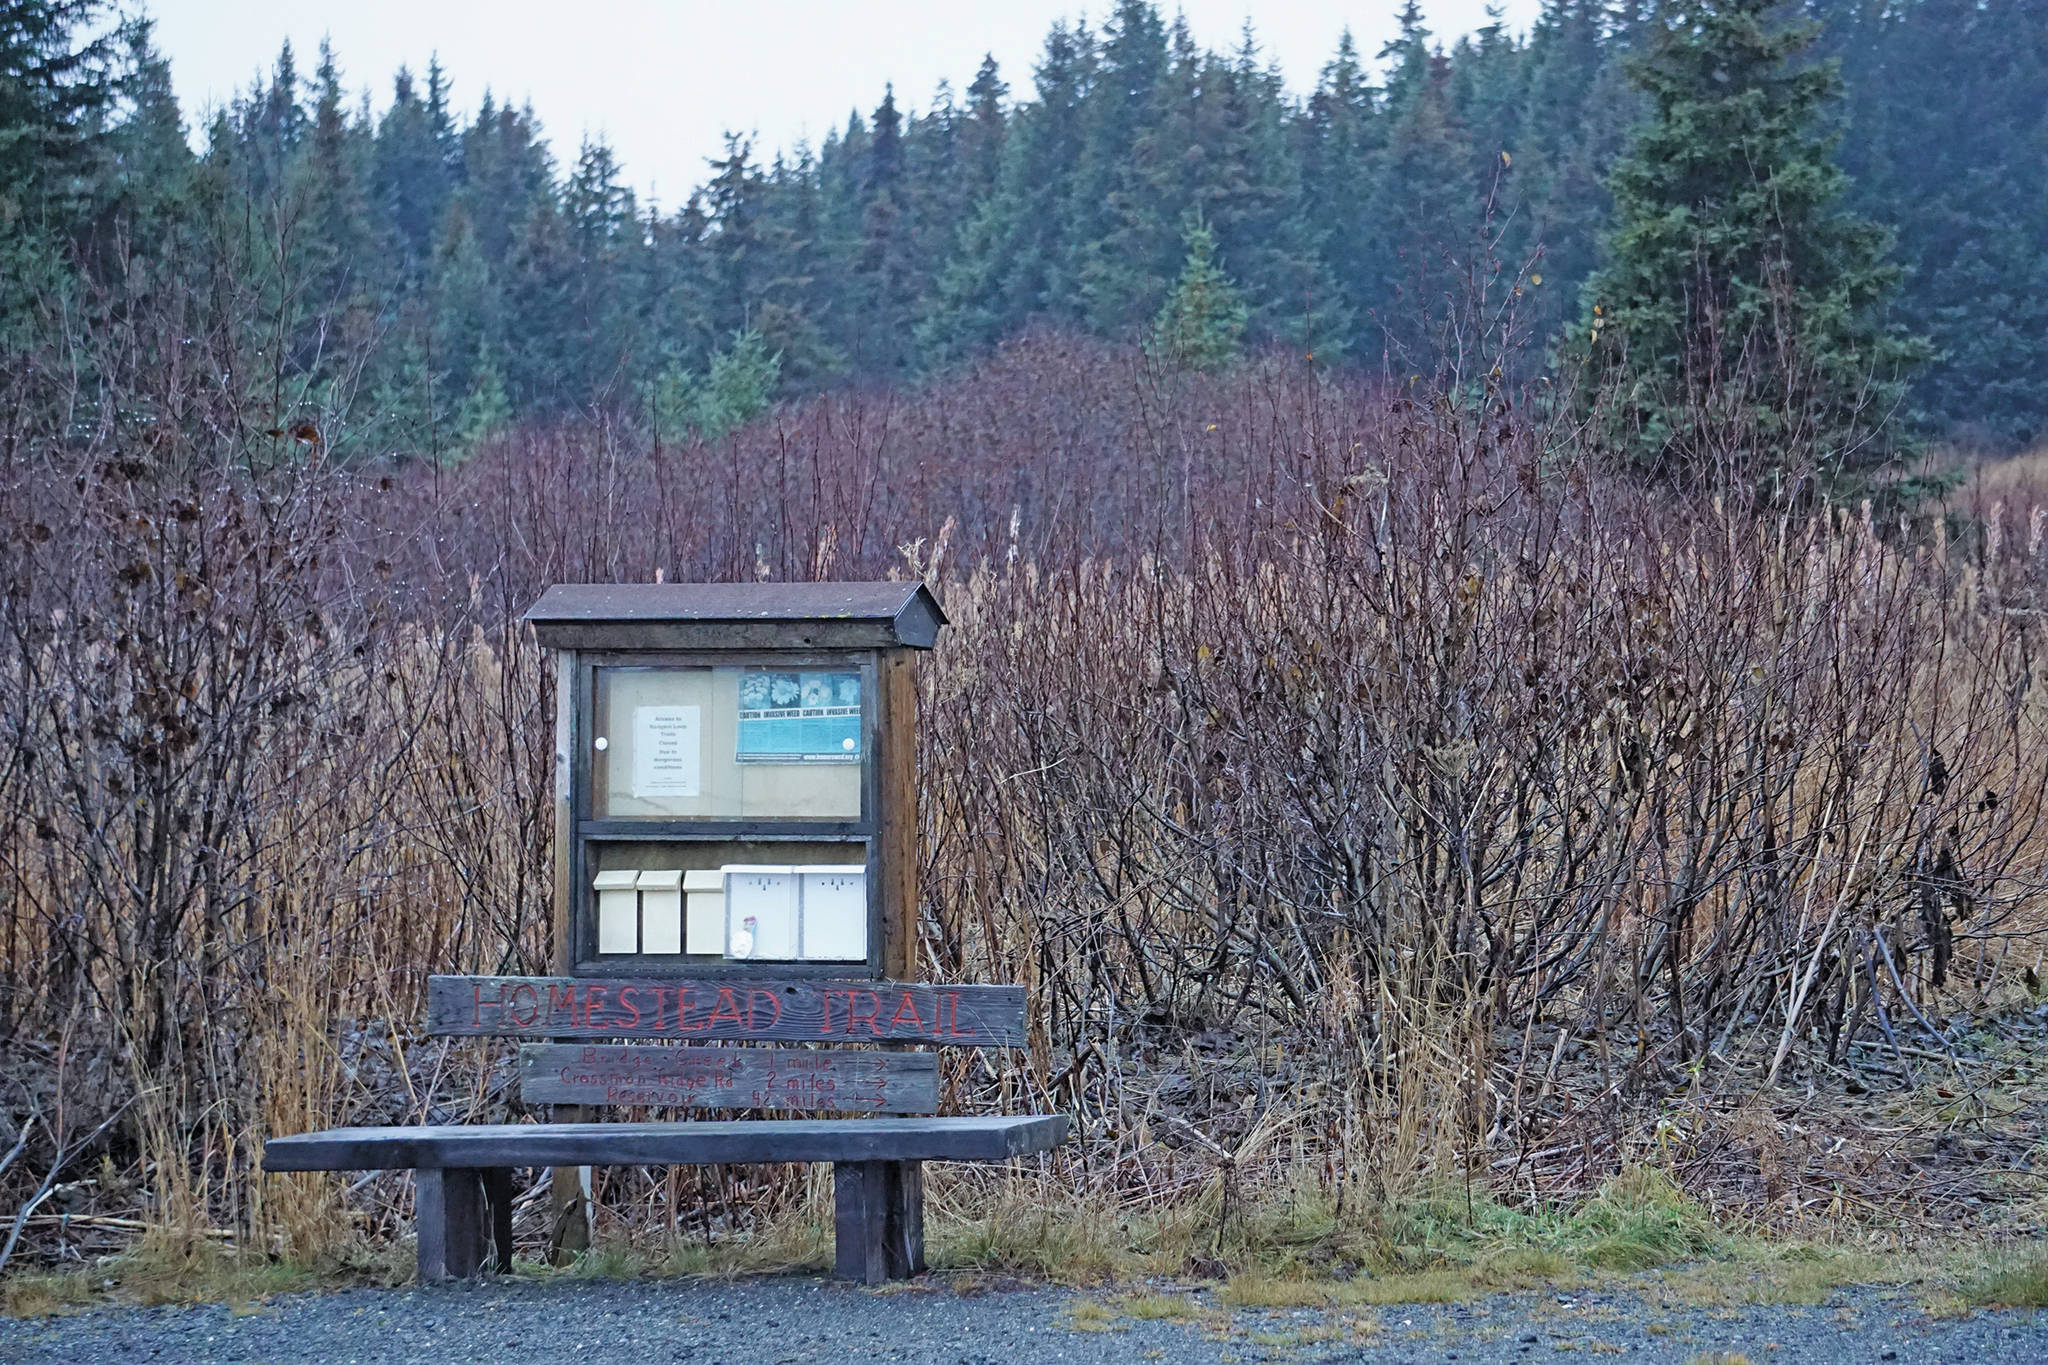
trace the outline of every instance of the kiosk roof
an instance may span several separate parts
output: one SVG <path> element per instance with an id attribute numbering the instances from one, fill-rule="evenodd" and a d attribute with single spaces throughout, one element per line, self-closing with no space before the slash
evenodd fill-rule
<path id="1" fill-rule="evenodd" d="M 569 649 L 688 649 L 931 648 L 947 619 L 935 596 L 920 582 L 774 582 L 707 584 L 559 584 L 549 588 L 524 615 L 544 646 Z"/>

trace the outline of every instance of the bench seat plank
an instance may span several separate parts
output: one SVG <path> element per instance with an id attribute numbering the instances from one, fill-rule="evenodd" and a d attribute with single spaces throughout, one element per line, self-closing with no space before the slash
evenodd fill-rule
<path id="1" fill-rule="evenodd" d="M 812 1120 L 703 1120 L 686 1122 L 478 1125 L 344 1128 L 273 1138 L 264 1147 L 263 1168 L 268 1171 L 611 1165 L 642 1165 L 951 1160 L 984 1162 L 1050 1150 L 1064 1140 L 1069 1120 L 1063 1115 L 1033 1115 Z"/>

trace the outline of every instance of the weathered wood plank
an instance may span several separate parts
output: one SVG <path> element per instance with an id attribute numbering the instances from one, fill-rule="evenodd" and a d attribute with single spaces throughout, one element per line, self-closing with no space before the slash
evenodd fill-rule
<path id="1" fill-rule="evenodd" d="M 649 1165 L 834 1161 L 998 1160 L 1049 1150 L 1064 1140 L 1069 1120 L 1063 1115 L 751 1120 L 696 1120 L 672 1123 L 461 1125 L 342 1129 L 273 1138 L 264 1146 L 265 1171 L 600 1165 Z"/>
<path id="2" fill-rule="evenodd" d="M 834 1164 L 835 1233 L 835 1272 L 838 1276 L 871 1285 L 921 1274 L 924 1270 L 921 1163 L 913 1161 L 859 1161 Z"/>
<path id="3" fill-rule="evenodd" d="M 925 1273 L 922 1163 L 913 1161 L 885 1163 L 890 1172 L 887 1194 L 885 1248 L 891 1275 L 901 1279 Z"/>
<path id="4" fill-rule="evenodd" d="M 487 1233 L 484 1187 L 480 1171 L 472 1168 L 420 1168 L 416 1172 L 417 1269 L 421 1284 L 474 1277 L 483 1266 Z"/>
<path id="5" fill-rule="evenodd" d="M 888 1277 L 886 1175 L 890 1163 L 875 1161 L 838 1162 L 834 1167 L 834 1268 L 838 1277 L 869 1285 L 881 1285 Z"/>
<path id="6" fill-rule="evenodd" d="M 879 665 L 882 720 L 878 736 L 879 842 L 881 853 L 882 975 L 907 982 L 918 977 L 917 934 L 919 903 L 920 842 L 916 761 L 917 701 L 913 650 L 885 651 Z"/>
<path id="7" fill-rule="evenodd" d="M 1026 1042 L 1024 989 L 1018 986 L 930 985 L 879 981 L 726 979 L 713 981 L 539 977 L 431 976 L 427 1028 L 434 1035 L 834 1042 L 889 1040 L 959 1046 L 1018 1046 Z"/>
<path id="8" fill-rule="evenodd" d="M 579 951 L 575 936 L 575 832 L 574 807 L 580 731 L 576 721 L 581 664 L 576 651 L 564 649 L 556 654 L 555 811 L 553 842 L 554 883 L 551 970 L 563 975 L 572 971 Z M 590 1170 L 586 1167 L 571 1167 L 550 1171 L 550 1229 L 548 1255 L 552 1264 L 566 1265 L 591 1246 Z M 582 1122 L 595 1116 L 579 1106 L 566 1106 L 551 1115 L 558 1122 Z"/>
<path id="9" fill-rule="evenodd" d="M 436 1283 L 448 1278 L 450 1254 L 445 1172 L 438 1167 L 420 1166 L 414 1171 L 417 1279 L 422 1285 Z"/>
<path id="10" fill-rule="evenodd" d="M 931 1113 L 938 1108 L 938 1057 L 932 1053 L 890 1053 L 841 1049 L 724 1048 L 593 1044 L 525 1044 L 520 1050 L 520 1094 L 527 1103 L 605 1104 L 717 1109 L 754 1108 L 849 1113 Z"/>

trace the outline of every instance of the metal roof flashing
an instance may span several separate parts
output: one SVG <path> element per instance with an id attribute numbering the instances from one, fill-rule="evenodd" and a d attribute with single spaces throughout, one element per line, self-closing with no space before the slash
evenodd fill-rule
<path id="1" fill-rule="evenodd" d="M 549 588 L 524 615 L 543 646 L 564 649 L 681 649 L 932 648 L 947 619 L 936 597 L 919 581 L 880 582 L 778 582 L 702 584 L 558 584 Z"/>

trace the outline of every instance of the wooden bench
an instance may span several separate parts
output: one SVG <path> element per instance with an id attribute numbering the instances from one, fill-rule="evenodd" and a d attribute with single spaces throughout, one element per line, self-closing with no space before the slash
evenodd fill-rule
<path id="1" fill-rule="evenodd" d="M 835 1273 L 870 1285 L 923 1272 L 922 1162 L 995 1161 L 1052 1150 L 1067 1136 L 1065 1115 L 939 1117 L 936 1054 L 872 1049 L 664 1046 L 599 1042 L 620 1037 L 1011 1046 L 1024 1040 L 1020 989 L 867 982 L 744 983 L 698 987 L 650 981 L 435 977 L 430 981 L 429 1032 L 449 1036 L 539 1036 L 588 1042 L 525 1044 L 521 1053 L 521 1089 L 527 1103 L 642 1106 L 862 1113 L 889 1116 L 342 1128 L 270 1139 L 262 1156 L 265 1171 L 410 1169 L 415 1172 L 419 1279 L 426 1283 L 511 1268 L 513 1170 L 530 1167 L 832 1162 L 834 1169 Z"/>
<path id="2" fill-rule="evenodd" d="M 923 1272 L 922 1161 L 995 1161 L 1050 1150 L 1065 1138 L 1067 1119 L 1056 1116 L 934 1117 L 815 1120 L 706 1120 L 665 1123 L 469 1125 L 337 1129 L 273 1139 L 264 1152 L 265 1171 L 413 1169 L 417 1183 L 418 1261 L 421 1282 L 470 1277 L 489 1266 L 503 1272 L 512 1266 L 512 1169 L 531 1166 L 660 1165 L 829 1161 L 834 1165 L 835 1273 L 870 1285 Z"/>

